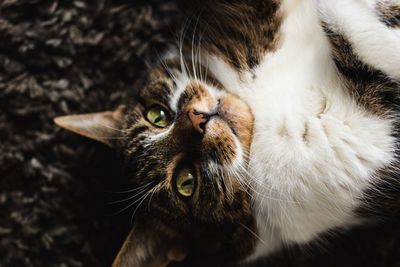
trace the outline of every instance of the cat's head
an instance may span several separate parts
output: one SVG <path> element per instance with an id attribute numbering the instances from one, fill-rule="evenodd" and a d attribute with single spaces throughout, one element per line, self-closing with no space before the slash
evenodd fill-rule
<path id="1" fill-rule="evenodd" d="M 131 177 L 129 177 L 132 189 L 132 204 L 138 206 L 135 225 L 115 262 L 115 266 L 159 266 L 171 260 L 179 260 L 186 255 L 192 259 L 200 257 L 225 260 L 243 257 L 249 252 L 254 244 L 254 237 L 251 233 L 255 228 L 245 172 L 253 132 L 253 117 L 248 105 L 236 96 L 226 92 L 220 84 L 209 77 L 206 82 L 190 78 L 171 63 L 168 68 L 157 66 L 150 72 L 146 81 L 129 103 L 112 111 L 55 118 L 56 123 L 64 128 L 112 146 L 122 152 Z"/>

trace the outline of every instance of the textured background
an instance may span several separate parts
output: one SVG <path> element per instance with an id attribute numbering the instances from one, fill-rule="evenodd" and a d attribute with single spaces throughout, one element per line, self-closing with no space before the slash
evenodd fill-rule
<path id="1" fill-rule="evenodd" d="M 181 20 L 177 9 L 172 1 L 106 0 L 86 1 L 48 0 L 0 0 L 0 266 L 109 266 L 130 224 L 129 212 L 113 215 L 122 206 L 109 205 L 117 196 L 111 192 L 116 191 L 123 182 L 120 177 L 118 160 L 112 151 L 96 143 L 63 131 L 54 126 L 51 119 L 57 115 L 104 110 L 114 107 L 121 103 L 146 68 L 144 60 L 153 60 L 162 49 L 168 36 L 175 33 L 175 24 Z M 400 266 L 400 230 L 396 223 L 359 229 L 330 241 L 300 249 L 294 248 L 274 257 L 270 261 L 272 266 Z"/>
<path id="2" fill-rule="evenodd" d="M 165 42 L 164 37 L 172 32 L 173 19 L 178 17 L 175 6 L 167 1 L 80 1 L 34 1 L 0 0 L 0 251 L 0 266 L 109 266 L 130 222 L 129 211 L 113 216 L 122 206 L 108 205 L 110 201 L 122 196 L 112 194 L 118 183 L 118 164 L 112 151 L 98 144 L 55 127 L 51 118 L 64 114 L 99 111 L 117 106 L 122 100 L 146 67 L 142 59 L 154 57 Z"/>

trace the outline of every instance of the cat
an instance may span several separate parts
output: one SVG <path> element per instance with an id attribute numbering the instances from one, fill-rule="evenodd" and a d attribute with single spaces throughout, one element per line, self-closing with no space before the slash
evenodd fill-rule
<path id="1" fill-rule="evenodd" d="M 113 111 L 59 117 L 54 120 L 60 126 L 113 147 L 121 153 L 131 174 L 132 192 L 138 194 L 131 205 L 137 204 L 135 224 L 112 266 L 166 266 L 173 261 L 187 260 L 193 264 L 210 261 L 223 264 L 246 263 L 265 257 L 287 245 L 304 244 L 318 238 L 321 234 L 384 218 L 398 218 L 400 214 L 399 156 L 400 72 L 400 1 L 334 0 L 236 0 L 227 2 L 221 1 L 189 2 L 197 11 L 186 24 L 178 45 L 172 47 L 151 69 L 134 97 Z"/>

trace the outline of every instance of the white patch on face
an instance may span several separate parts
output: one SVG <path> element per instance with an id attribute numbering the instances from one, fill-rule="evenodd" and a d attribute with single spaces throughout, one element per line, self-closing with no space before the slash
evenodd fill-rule
<path id="1" fill-rule="evenodd" d="M 245 162 L 244 161 L 244 154 L 242 146 L 240 142 L 236 136 L 234 136 L 234 140 L 236 148 L 236 153 L 234 161 L 226 167 L 235 170 L 239 170 L 244 167 Z"/>
<path id="2" fill-rule="evenodd" d="M 190 78 L 186 75 L 180 72 L 175 72 L 174 75 L 174 81 L 176 85 L 175 91 L 174 92 L 170 99 L 170 107 L 173 111 L 177 112 L 177 108 L 178 102 L 181 96 L 184 92 L 186 88 L 186 87 L 190 82 Z"/>
<path id="3" fill-rule="evenodd" d="M 375 10 L 376 5 L 379 1 L 374 0 L 370 1 L 362 0 L 364 1 L 334 0 L 318 0 L 318 7 L 322 17 L 333 29 L 344 35 L 351 44 L 356 54 L 360 56 L 362 61 L 386 73 L 393 78 L 400 79 L 400 37 L 398 29 L 394 29 L 387 26 L 381 21 Z"/>
<path id="4" fill-rule="evenodd" d="M 235 179 L 245 187 L 247 182 L 247 174 L 244 163 L 245 164 L 242 146 L 236 136 L 234 138 L 236 146 L 236 153 L 235 158 L 231 164 L 224 164 L 222 165 L 212 160 L 208 161 L 206 164 L 209 177 L 216 177 L 220 179 L 229 179 L 227 180 Z M 221 183 L 217 181 L 213 182 L 218 186 L 220 191 L 222 192 Z M 234 190 L 230 184 L 231 183 L 227 183 L 229 188 L 233 192 Z"/>
<path id="5" fill-rule="evenodd" d="M 148 147 L 148 146 L 153 144 L 157 142 L 159 142 L 168 136 L 172 131 L 172 125 L 171 125 L 167 127 L 169 128 L 164 129 L 164 131 L 155 134 L 149 135 L 146 132 L 146 138 L 144 141 L 144 147 Z"/>
<path id="6" fill-rule="evenodd" d="M 347 227 L 361 222 L 353 211 L 360 205 L 363 192 L 376 181 L 375 172 L 390 165 L 394 160 L 394 139 L 391 135 L 393 130 L 392 121 L 374 115 L 362 109 L 349 95 L 341 81 L 330 53 L 330 45 L 320 25 L 315 1 L 296 1 L 288 0 L 283 2 L 283 9 L 289 12 L 282 25 L 282 46 L 276 51 L 266 55 L 261 63 L 254 71 L 254 77 L 249 73 L 239 74 L 223 61 L 213 56 L 209 56 L 210 71 L 217 77 L 227 90 L 240 96 L 250 107 L 255 118 L 254 133 L 250 154 L 250 166 L 248 170 L 254 192 L 254 205 L 259 235 L 263 242 L 259 242 L 251 259 L 264 256 L 288 243 L 304 243 L 316 238 L 321 233 L 337 227 Z"/>

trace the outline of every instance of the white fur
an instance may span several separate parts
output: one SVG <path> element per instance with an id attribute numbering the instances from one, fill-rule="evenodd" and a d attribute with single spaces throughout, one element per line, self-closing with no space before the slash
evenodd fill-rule
<path id="1" fill-rule="evenodd" d="M 388 74 L 393 78 L 400 79 L 400 39 L 399 30 L 387 27 L 384 23 L 380 22 L 379 17 L 375 11 L 375 6 L 378 1 L 374 0 L 318 0 L 319 8 L 322 18 L 347 38 L 355 51 L 361 58 L 365 62 L 370 65 L 375 67 Z"/>
<path id="2" fill-rule="evenodd" d="M 394 158 L 394 140 L 391 136 L 392 124 L 390 120 L 377 117 L 359 107 L 346 91 L 339 78 L 334 64 L 330 56 L 329 43 L 319 23 L 318 13 L 315 0 L 286 0 L 282 8 L 289 13 L 282 26 L 283 46 L 275 52 L 267 54 L 255 72 L 255 79 L 250 73 L 238 74 L 222 60 L 214 56 L 208 56 L 209 69 L 231 92 L 239 95 L 249 104 L 255 117 L 255 133 L 251 148 L 249 172 L 254 191 L 254 202 L 259 235 L 261 239 L 252 258 L 264 256 L 284 244 L 308 242 L 329 229 L 349 226 L 360 222 L 353 210 L 359 206 L 363 190 L 375 182 L 373 172 L 390 164 Z M 348 18 L 361 28 L 362 35 L 352 26 L 342 26 L 349 35 L 351 41 L 356 43 L 355 48 L 366 62 L 376 65 L 394 77 L 400 75 L 399 64 L 393 64 L 392 60 L 397 59 L 400 63 L 400 53 L 395 53 L 395 47 L 380 43 L 388 36 L 374 32 L 372 41 L 363 39 L 371 37 L 361 24 L 366 22 L 369 28 L 382 30 L 380 26 L 367 23 L 370 18 L 368 14 L 360 13 L 366 17 L 356 21 L 354 13 Z M 326 0 L 325 2 L 333 3 L 337 1 Z M 376 45 L 385 49 L 375 49 Z M 365 41 L 361 46 L 357 43 Z M 364 53 L 367 49 L 372 53 Z M 341 3 L 350 1 L 340 0 Z"/>

